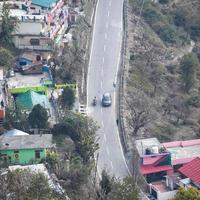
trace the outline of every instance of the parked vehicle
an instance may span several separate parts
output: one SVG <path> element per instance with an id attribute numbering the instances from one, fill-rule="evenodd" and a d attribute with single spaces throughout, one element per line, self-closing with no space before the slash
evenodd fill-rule
<path id="1" fill-rule="evenodd" d="M 107 107 L 105 106 L 111 106 L 112 102 L 111 94 L 109 93 L 104 93 L 102 99 L 102 106 L 103 106 Z"/>

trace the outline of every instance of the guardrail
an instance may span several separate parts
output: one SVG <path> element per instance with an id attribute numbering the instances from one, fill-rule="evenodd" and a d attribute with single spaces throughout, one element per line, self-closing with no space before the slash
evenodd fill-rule
<path id="1" fill-rule="evenodd" d="M 126 63 L 127 49 L 127 8 L 128 4 L 127 0 L 124 0 L 123 5 L 123 35 L 121 52 L 120 65 L 119 76 L 119 80 L 118 95 L 119 93 L 118 100 L 119 105 L 118 108 L 118 126 L 121 138 L 122 145 L 125 153 L 126 153 L 129 151 L 129 147 L 127 141 L 127 136 L 125 132 L 124 115 L 124 83 L 124 75 Z"/>

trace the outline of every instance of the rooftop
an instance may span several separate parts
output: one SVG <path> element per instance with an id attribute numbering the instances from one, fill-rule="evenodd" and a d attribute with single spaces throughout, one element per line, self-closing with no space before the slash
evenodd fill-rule
<path id="1" fill-rule="evenodd" d="M 17 105 L 21 106 L 19 107 L 26 110 L 31 110 L 35 105 L 39 104 L 45 108 L 47 109 L 50 108 L 50 104 L 48 99 L 46 95 L 40 94 L 36 92 L 32 91 L 27 91 L 27 92 L 19 94 L 18 96 L 17 94 L 16 101 Z"/>
<path id="2" fill-rule="evenodd" d="M 58 0 L 32 0 L 32 4 L 35 5 L 36 5 L 46 8 L 51 8 L 55 5 Z"/>
<path id="3" fill-rule="evenodd" d="M 160 142 L 159 142 L 157 138 L 145 138 L 147 139 L 142 139 L 136 140 L 136 147 L 140 156 L 145 155 L 145 151 L 148 147 L 149 148 L 156 146 L 160 147 L 162 146 Z"/>
<path id="4" fill-rule="evenodd" d="M 10 77 L 8 81 L 8 87 L 9 89 L 14 88 L 18 88 L 31 87 L 42 86 L 42 81 L 51 79 L 49 78 L 49 74 L 45 72 L 41 73 L 43 74 L 24 75 L 23 75 L 20 73 L 15 73 L 15 75 L 14 77 Z"/>
<path id="5" fill-rule="evenodd" d="M 44 148 L 50 148 L 52 145 L 52 135 L 50 134 L 41 134 L 43 135 L 38 134 L 36 135 L 23 135 L 10 137 L 4 136 L 0 136 L 0 150 L 6 150 L 10 149 L 11 150 L 16 149 L 14 150 L 21 149 L 27 149 Z"/>
<path id="6" fill-rule="evenodd" d="M 159 166 L 148 165 L 146 166 L 140 166 L 140 172 L 142 175 L 156 173 L 164 171 L 171 171 L 173 170 L 171 166 L 167 165 Z"/>
<path id="7" fill-rule="evenodd" d="M 155 181 L 157 182 L 152 182 L 151 184 L 152 188 L 153 188 L 157 191 L 161 192 L 161 193 L 170 191 L 170 190 L 166 185 L 165 181 Z"/>
<path id="8" fill-rule="evenodd" d="M 180 172 L 185 176 L 191 179 L 195 184 L 200 185 L 200 158 L 198 157 L 194 159 L 188 163 L 182 166 L 179 170 L 179 172 Z"/>
<path id="9" fill-rule="evenodd" d="M 199 156 L 200 156 L 200 139 L 195 140 L 179 141 L 164 143 L 163 142 L 163 146 L 171 153 L 172 157 L 172 161 L 173 165 L 182 164 L 186 163 Z"/>
<path id="10" fill-rule="evenodd" d="M 16 129 L 11 129 L 13 130 L 9 130 L 5 132 L 4 132 L 3 136 L 14 136 L 25 135 L 29 135 L 29 134 L 20 130 Z"/>

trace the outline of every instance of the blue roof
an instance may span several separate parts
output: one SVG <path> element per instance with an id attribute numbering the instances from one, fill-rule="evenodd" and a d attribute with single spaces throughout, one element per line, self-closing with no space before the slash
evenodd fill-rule
<path id="1" fill-rule="evenodd" d="M 51 8 L 54 2 L 55 4 L 57 2 L 57 0 L 32 0 L 32 4 L 40 6 L 46 8 Z"/>

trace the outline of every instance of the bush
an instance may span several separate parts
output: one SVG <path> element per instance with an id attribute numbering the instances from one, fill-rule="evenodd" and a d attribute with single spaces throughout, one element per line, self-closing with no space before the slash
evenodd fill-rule
<path id="1" fill-rule="evenodd" d="M 169 3 L 169 0 L 159 0 L 160 5 L 161 4 L 165 4 Z"/>
<path id="2" fill-rule="evenodd" d="M 190 98 L 189 97 L 187 104 L 188 102 L 188 105 L 198 108 L 200 107 L 200 96 L 194 96 Z"/>
<path id="3" fill-rule="evenodd" d="M 61 102 L 62 100 L 62 105 L 66 107 L 68 109 L 72 109 L 75 101 L 75 93 L 73 89 L 69 88 L 65 88 L 62 93 Z"/>

